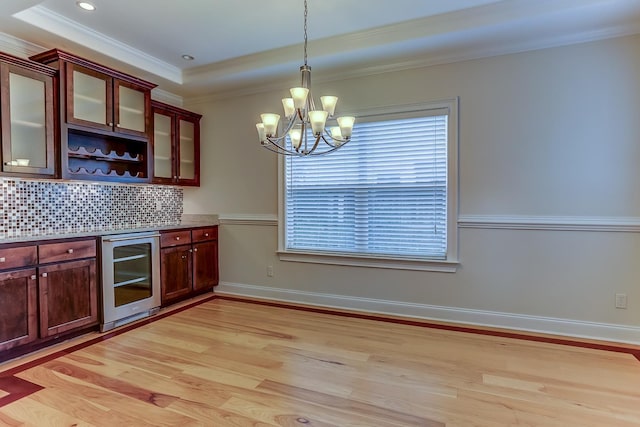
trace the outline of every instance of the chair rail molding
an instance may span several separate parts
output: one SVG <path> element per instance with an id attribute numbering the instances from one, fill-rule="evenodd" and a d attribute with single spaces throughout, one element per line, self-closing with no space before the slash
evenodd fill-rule
<path id="1" fill-rule="evenodd" d="M 536 230 L 567 231 L 620 232 L 640 232 L 640 217 L 608 217 L 574 216 L 532 216 L 510 215 L 459 215 L 458 224 L 459 228 L 486 229 Z"/>
<path id="2" fill-rule="evenodd" d="M 226 225 L 246 225 L 269 226 L 278 226 L 278 216 L 275 214 L 218 214 L 219 224 Z"/>

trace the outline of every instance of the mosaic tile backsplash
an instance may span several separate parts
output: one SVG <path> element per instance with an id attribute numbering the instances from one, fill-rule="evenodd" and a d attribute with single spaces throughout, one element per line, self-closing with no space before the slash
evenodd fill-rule
<path id="1" fill-rule="evenodd" d="M 147 185 L 117 185 L 79 182 L 56 182 L 8 179 L 0 179 L 0 215 L 2 219 L 0 226 L 0 240 L 10 238 L 115 230 L 179 224 L 183 209 L 183 189 L 174 187 Z"/>

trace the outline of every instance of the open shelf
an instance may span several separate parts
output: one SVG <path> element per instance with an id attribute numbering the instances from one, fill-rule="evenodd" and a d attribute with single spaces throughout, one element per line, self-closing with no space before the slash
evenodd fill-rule
<path id="1" fill-rule="evenodd" d="M 68 128 L 68 134 L 66 152 L 66 169 L 65 174 L 67 178 L 76 179 L 92 179 L 114 181 L 148 182 L 147 154 L 148 144 L 145 140 L 133 140 L 83 131 L 78 129 Z"/>
<path id="2" fill-rule="evenodd" d="M 88 158 L 96 160 L 106 161 L 129 162 L 141 162 L 143 157 L 140 153 L 134 156 L 127 152 L 120 154 L 114 151 L 104 153 L 100 148 L 88 149 L 84 147 L 72 148 L 74 147 L 69 147 L 68 154 L 70 157 L 83 158 Z"/>
<path id="3" fill-rule="evenodd" d="M 117 170 L 112 170 L 107 173 L 98 168 L 92 170 L 84 167 L 81 167 L 75 170 L 70 168 L 68 171 L 68 173 L 77 177 L 84 176 L 101 177 L 124 178 L 142 178 L 143 174 L 138 172 L 138 173 L 133 174 L 127 170 L 120 174 Z"/>

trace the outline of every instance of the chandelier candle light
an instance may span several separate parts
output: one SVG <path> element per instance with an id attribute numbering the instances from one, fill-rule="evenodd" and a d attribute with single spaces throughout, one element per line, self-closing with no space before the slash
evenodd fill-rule
<path id="1" fill-rule="evenodd" d="M 278 154 L 294 156 L 321 155 L 335 151 L 350 141 L 355 118 L 350 116 L 338 117 L 335 121 L 338 125 L 327 128 L 327 120 L 334 121 L 333 117 L 338 98 L 334 96 L 321 96 L 322 110 L 317 110 L 311 93 L 311 67 L 307 65 L 307 17 L 308 13 L 307 0 L 304 0 L 304 65 L 300 67 L 301 75 L 301 87 L 290 88 L 291 98 L 282 99 L 285 117 L 288 121 L 281 136 L 278 136 L 278 124 L 280 120 L 280 115 L 272 113 L 261 114 L 261 123 L 256 124 L 259 137 L 262 146 Z M 307 141 L 309 127 L 313 135 L 313 139 Z M 291 147 L 287 147 L 286 136 L 290 137 Z M 320 141 L 324 143 L 319 149 Z"/>

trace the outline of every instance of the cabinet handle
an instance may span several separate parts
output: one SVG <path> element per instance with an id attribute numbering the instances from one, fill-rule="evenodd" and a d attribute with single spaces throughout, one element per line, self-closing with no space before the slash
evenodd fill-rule
<path id="1" fill-rule="evenodd" d="M 174 240 L 179 241 L 180 239 L 180 237 L 178 236 L 174 238 L 176 239 Z"/>
<path id="2" fill-rule="evenodd" d="M 193 249 L 189 249 L 189 252 L 192 253 L 193 251 Z"/>
<path id="3" fill-rule="evenodd" d="M 44 278 L 47 278 L 48 277 L 48 273 L 45 272 L 44 274 L 43 272 L 41 276 Z"/>
<path id="4" fill-rule="evenodd" d="M 178 179 L 178 176 L 174 176 L 174 179 Z"/>
<path id="5" fill-rule="evenodd" d="M 182 255 L 181 257 L 182 259 L 186 259 L 188 257 L 186 255 Z"/>
<path id="6" fill-rule="evenodd" d="M 205 237 L 209 237 L 209 233 L 205 233 L 204 235 Z"/>
<path id="7" fill-rule="evenodd" d="M 74 250 L 71 248 L 66 251 L 68 254 L 73 254 Z"/>
<path id="8" fill-rule="evenodd" d="M 196 248 L 194 248 L 193 251 L 196 252 L 199 250 Z"/>
<path id="9" fill-rule="evenodd" d="M 109 126 L 113 126 L 113 122 L 109 122 L 108 125 Z"/>
<path id="10" fill-rule="evenodd" d="M 0 257 L 0 263 L 2 263 L 6 262 L 6 258 L 4 257 Z"/>
<path id="11" fill-rule="evenodd" d="M 120 127 L 121 126 L 118 122 L 116 125 L 116 127 Z"/>
<path id="12" fill-rule="evenodd" d="M 35 275 L 31 275 L 30 278 L 31 280 L 35 280 L 37 276 Z"/>

